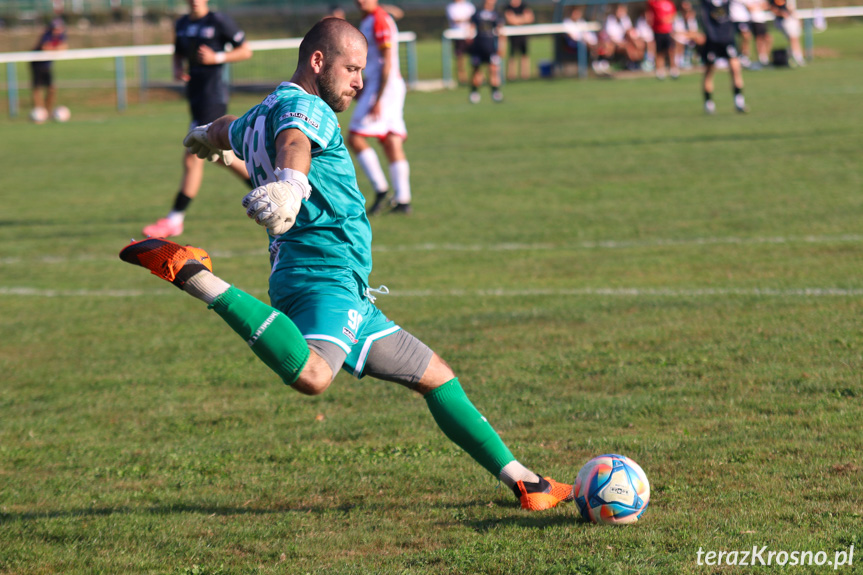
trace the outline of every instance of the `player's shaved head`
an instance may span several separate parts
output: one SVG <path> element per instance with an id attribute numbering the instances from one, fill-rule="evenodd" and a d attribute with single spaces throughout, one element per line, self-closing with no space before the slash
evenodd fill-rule
<path id="1" fill-rule="evenodd" d="M 317 23 L 304 37 L 299 48 L 298 69 L 307 66 L 311 57 L 316 51 L 320 51 L 326 59 L 334 59 L 345 53 L 348 46 L 354 42 L 360 42 L 367 47 L 367 42 L 363 34 L 355 27 L 345 20 L 338 18 L 325 18 Z"/>

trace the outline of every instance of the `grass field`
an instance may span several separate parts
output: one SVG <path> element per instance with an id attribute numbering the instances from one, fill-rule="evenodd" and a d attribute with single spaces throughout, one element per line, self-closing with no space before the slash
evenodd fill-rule
<path id="1" fill-rule="evenodd" d="M 283 386 L 211 311 L 143 270 L 119 262 L 117 251 L 168 208 L 180 175 L 180 145 L 188 118 L 181 100 L 134 105 L 124 114 L 68 93 L 73 122 L 40 126 L 3 118 L 0 241 L 0 573 L 337 573 L 473 574 L 785 572 L 775 564 L 756 568 L 699 565 L 697 551 L 823 551 L 825 561 L 859 547 L 840 573 L 863 573 L 863 278 L 863 163 L 863 46 L 860 26 L 834 26 L 816 39 L 821 57 L 806 68 L 746 74 L 747 116 L 733 115 L 727 74 L 718 74 L 717 116 L 703 116 L 698 74 L 662 84 L 651 78 L 607 81 L 534 81 L 507 85 L 505 104 L 468 105 L 465 91 L 409 94 L 407 113 L 415 215 L 374 219 L 375 270 L 370 281 L 392 289 L 378 306 L 452 363 L 467 391 L 522 462 L 568 482 L 591 456 L 621 452 L 641 463 L 652 483 L 651 505 L 638 525 L 610 529 L 580 521 L 572 504 L 534 515 L 518 509 L 511 494 L 439 433 L 421 399 L 392 384 L 340 375 L 326 394 L 309 399 Z M 224 171 L 210 168 L 181 240 L 210 249 L 218 275 L 265 299 L 268 270 L 263 233 L 241 212 L 242 186 Z M 235 95 L 231 111 L 240 113 L 260 98 Z M 796 573 L 832 573 L 828 564 L 789 569 Z"/>

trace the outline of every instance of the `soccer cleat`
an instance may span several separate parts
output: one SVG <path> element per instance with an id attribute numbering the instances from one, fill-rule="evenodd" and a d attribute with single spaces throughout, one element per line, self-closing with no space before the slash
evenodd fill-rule
<path id="1" fill-rule="evenodd" d="M 513 487 L 513 491 L 518 498 L 523 509 L 535 511 L 553 508 L 560 503 L 573 500 L 572 485 L 557 482 L 549 477 L 544 478 L 540 477 L 539 481 L 534 483 L 519 481 Z"/>
<path id="2" fill-rule="evenodd" d="M 211 259 L 207 252 L 202 249 L 189 246 L 183 246 L 162 238 L 150 238 L 142 241 L 133 242 L 121 250 L 119 256 L 125 262 L 147 268 L 154 274 L 182 289 L 187 280 L 199 272 L 206 269 L 212 272 L 212 266 Z"/>
<path id="3" fill-rule="evenodd" d="M 503 95 L 501 90 L 499 89 L 493 89 L 492 92 L 492 100 L 497 103 L 499 103 L 503 101 Z"/>
<path id="4" fill-rule="evenodd" d="M 144 235 L 148 237 L 161 238 L 171 237 L 181 235 L 183 232 L 183 221 L 174 221 L 168 218 L 162 218 L 153 224 L 146 226 L 143 230 Z"/>
<path id="5" fill-rule="evenodd" d="M 474 90 L 475 91 L 471 91 L 469 96 L 469 100 L 472 104 L 476 104 L 480 103 L 481 99 L 481 96 L 479 92 Z"/>
<path id="6" fill-rule="evenodd" d="M 412 208 L 410 203 L 394 203 L 392 209 L 387 214 L 393 214 L 410 215 L 412 212 Z"/>
<path id="7" fill-rule="evenodd" d="M 376 197 L 372 206 L 367 210 L 367 215 L 372 216 L 380 214 L 383 210 L 387 203 L 388 190 L 383 192 L 377 192 Z"/>
<path id="8" fill-rule="evenodd" d="M 706 114 L 711 115 L 715 114 L 716 110 L 715 102 L 712 100 L 706 100 L 704 104 L 704 109 Z"/>

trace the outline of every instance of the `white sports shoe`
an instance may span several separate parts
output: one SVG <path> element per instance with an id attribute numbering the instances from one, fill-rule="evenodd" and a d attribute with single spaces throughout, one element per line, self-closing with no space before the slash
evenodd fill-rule
<path id="1" fill-rule="evenodd" d="M 716 109 L 715 102 L 712 100 L 706 100 L 704 104 L 704 109 L 706 114 L 711 115 L 715 114 Z"/>
<path id="2" fill-rule="evenodd" d="M 477 91 L 472 91 L 469 96 L 469 101 L 473 104 L 478 104 L 481 100 L 481 96 L 479 92 Z"/>

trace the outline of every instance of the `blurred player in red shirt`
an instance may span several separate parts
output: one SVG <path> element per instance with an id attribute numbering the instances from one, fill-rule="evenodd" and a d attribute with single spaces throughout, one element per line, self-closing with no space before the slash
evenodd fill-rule
<path id="1" fill-rule="evenodd" d="M 669 70 L 670 76 L 674 79 L 678 78 L 679 74 L 676 61 L 673 55 L 673 41 L 671 36 L 676 12 L 676 7 L 672 0 L 648 0 L 647 4 L 646 19 L 654 34 L 656 49 L 656 78 L 665 79 L 665 69 Z M 661 65 L 664 58 L 665 68 Z"/>

